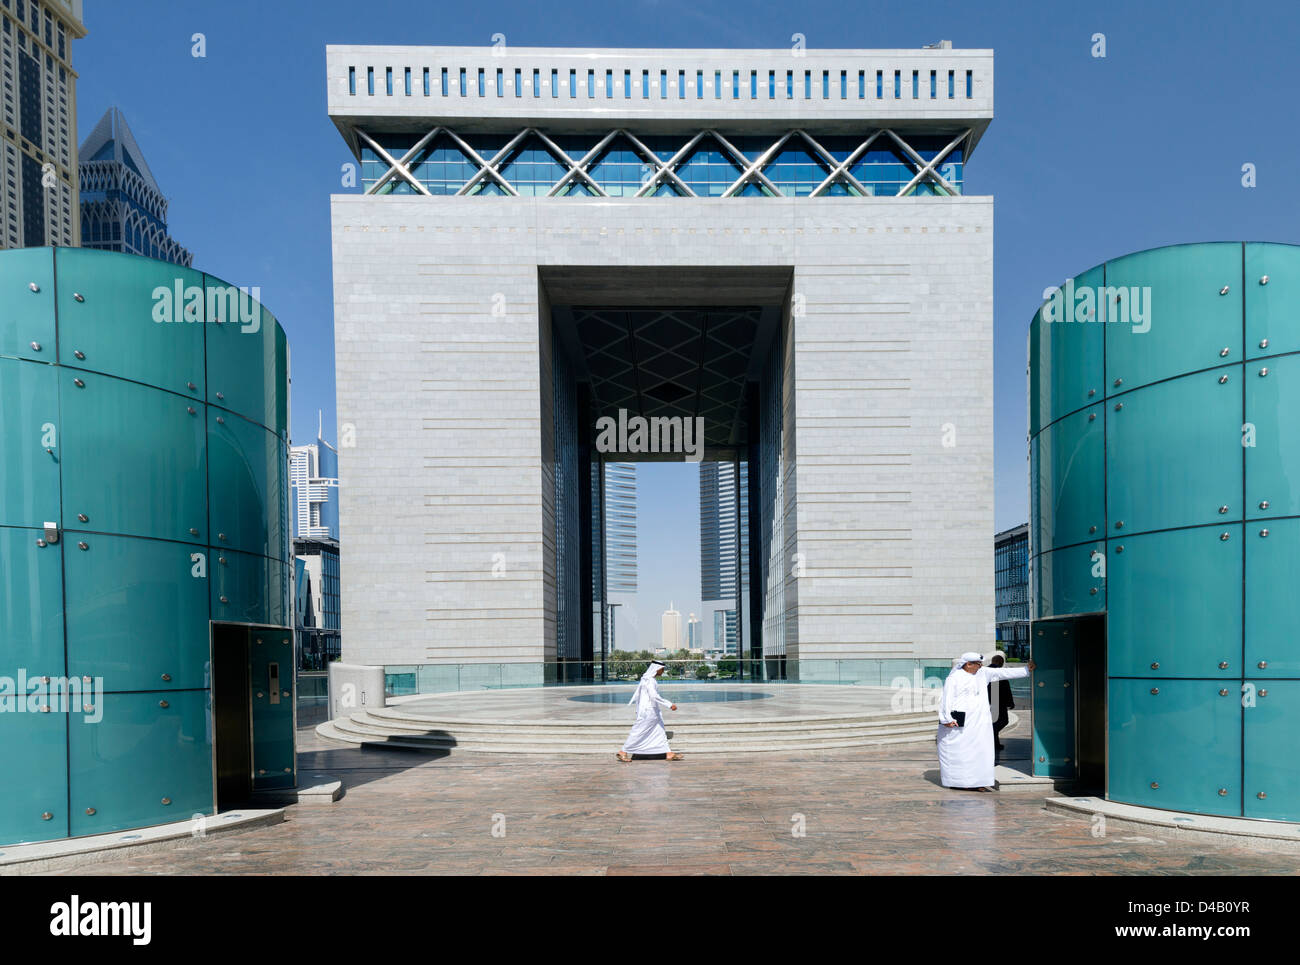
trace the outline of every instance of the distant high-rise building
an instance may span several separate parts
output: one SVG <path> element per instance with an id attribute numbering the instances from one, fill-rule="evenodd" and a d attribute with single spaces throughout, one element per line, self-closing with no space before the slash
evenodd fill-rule
<path id="1" fill-rule="evenodd" d="M 193 254 L 168 235 L 167 220 L 168 201 L 163 195 L 122 113 L 115 107 L 110 107 L 80 148 L 79 174 L 81 223 L 80 242 L 83 247 L 139 254 L 188 267 L 192 266 Z"/>
<path id="2" fill-rule="evenodd" d="M 690 613 L 687 624 L 687 648 L 693 650 L 701 648 L 702 643 L 701 638 L 701 622 L 694 613 Z"/>
<path id="3" fill-rule="evenodd" d="M 338 541 L 328 538 L 300 538 L 293 541 L 295 564 L 295 625 L 301 669 L 323 669 L 328 662 L 339 657 L 341 644 L 340 558 Z"/>
<path id="4" fill-rule="evenodd" d="M 80 241 L 76 127 L 76 75 L 72 68 L 71 41 L 85 36 L 81 0 L 6 0 L 0 7 L 0 68 L 4 77 L 0 93 L 0 237 L 0 248 L 78 245 Z"/>
<path id="5" fill-rule="evenodd" d="M 611 463 L 604 466 L 605 490 L 605 509 L 606 587 L 609 592 L 635 592 L 637 588 L 637 496 L 635 463 Z"/>
<path id="6" fill-rule="evenodd" d="M 701 600 L 706 601 L 734 601 L 736 597 L 737 549 L 737 522 L 736 463 L 720 462 L 701 462 L 700 467 L 700 512 Z M 746 464 L 740 463 L 740 507 L 748 504 L 748 482 Z M 748 526 L 742 526 L 739 550 L 743 561 L 748 553 Z"/>
<path id="7" fill-rule="evenodd" d="M 673 608 L 673 604 L 670 603 L 670 608 L 662 614 L 661 623 L 661 647 L 671 653 L 682 648 L 681 614 Z"/>
<path id="8" fill-rule="evenodd" d="M 1011 656 L 1027 655 L 1029 647 L 1029 575 L 1028 571 L 1029 551 L 1028 524 L 1021 525 L 995 535 L 995 615 L 997 640 Z"/>
<path id="9" fill-rule="evenodd" d="M 737 652 L 737 638 L 738 634 L 737 611 L 732 609 L 714 611 L 714 648 L 732 654 Z"/>
<path id="10" fill-rule="evenodd" d="M 320 538 L 339 539 L 337 490 L 338 486 L 337 450 L 321 438 L 322 429 L 318 429 L 318 437 L 315 443 L 291 447 L 291 482 L 294 511 L 294 536 L 298 538 Z"/>

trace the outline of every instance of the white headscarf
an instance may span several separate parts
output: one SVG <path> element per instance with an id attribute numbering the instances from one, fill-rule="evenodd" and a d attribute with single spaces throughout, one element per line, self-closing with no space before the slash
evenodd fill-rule
<path id="1" fill-rule="evenodd" d="M 964 652 L 956 661 L 949 675 L 951 677 L 959 672 L 965 672 L 964 668 L 967 663 L 976 662 L 983 664 L 984 660 L 982 654 L 975 652 Z"/>
<path id="2" fill-rule="evenodd" d="M 641 677 L 629 703 L 631 705 L 638 704 L 644 690 L 647 686 L 654 687 L 653 683 L 658 671 L 666 666 L 664 663 L 657 661 L 652 661 Z"/>

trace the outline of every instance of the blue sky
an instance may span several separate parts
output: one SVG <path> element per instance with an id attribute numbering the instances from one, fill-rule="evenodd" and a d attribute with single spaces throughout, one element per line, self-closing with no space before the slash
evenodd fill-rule
<path id="1" fill-rule="evenodd" d="M 86 0 L 89 35 L 74 46 L 81 137 L 111 104 L 121 107 L 170 203 L 171 234 L 195 252 L 195 266 L 239 284 L 256 285 L 289 334 L 293 366 L 293 434 L 298 442 L 313 438 L 319 408 L 331 439 L 334 416 L 329 194 L 340 191 L 340 166 L 351 158 L 325 112 L 324 46 L 329 43 L 489 44 L 498 32 L 513 46 L 786 47 L 797 31 L 811 47 L 911 48 L 948 38 L 958 47 L 995 49 L 995 119 L 965 171 L 967 193 L 995 195 L 995 301 L 996 525 L 1001 530 L 1027 517 L 1025 363 L 1026 326 L 1045 288 L 1115 255 L 1169 243 L 1210 240 L 1300 241 L 1297 194 L 1300 133 L 1294 120 L 1300 5 L 1291 0 L 1258 0 L 1242 7 L 1214 2 L 827 2 L 533 2 L 434 5 L 424 0 L 276 0 L 177 3 L 172 0 Z M 688 506 L 697 496 L 694 472 L 681 472 L 663 494 L 666 505 Z M 641 562 L 643 571 L 686 566 L 685 550 L 666 548 Z M 206 34 L 207 57 L 191 57 L 191 37 Z M 1095 32 L 1106 35 L 1107 57 L 1090 56 Z M 1241 167 L 1256 165 L 1257 187 L 1242 187 Z"/>

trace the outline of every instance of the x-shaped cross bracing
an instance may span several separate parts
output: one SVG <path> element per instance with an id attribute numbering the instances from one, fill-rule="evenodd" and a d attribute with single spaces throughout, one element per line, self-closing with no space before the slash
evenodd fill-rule
<path id="1" fill-rule="evenodd" d="M 968 140 L 972 131 L 962 131 L 928 162 L 892 129 L 876 130 L 840 162 L 803 129 L 794 129 L 782 135 L 752 161 L 715 129 L 700 130 L 666 161 L 630 132 L 622 128 L 611 130 L 576 162 L 541 130 L 533 127 L 523 128 L 489 159 L 483 157 L 451 129 L 439 125 L 420 138 L 401 158 L 396 158 L 361 128 L 357 135 L 390 167 L 365 193 L 374 194 L 395 178 L 408 182 L 421 194 L 433 196 L 409 168 L 421 151 L 443 133 L 479 169 L 456 191 L 456 195 L 469 195 L 482 182 L 491 181 L 512 197 L 520 194 L 505 176 L 501 167 L 515 149 L 530 137 L 539 138 L 555 161 L 567 170 L 546 192 L 547 197 L 559 195 L 569 184 L 580 183 L 597 197 L 610 196 L 588 170 L 612 141 L 622 136 L 634 149 L 648 171 L 634 197 L 650 196 L 663 184 L 669 184 L 682 195 L 698 197 L 676 170 L 702 140 L 712 138 L 742 173 L 723 191 L 721 197 L 733 197 L 754 183 L 776 197 L 784 194 L 763 171 L 790 140 L 798 138 L 830 173 L 810 192 L 810 196 L 821 196 L 838 182 L 865 196 L 872 193 L 850 171 L 882 135 L 893 142 L 917 170 L 912 178 L 897 194 L 903 197 L 922 181 L 931 180 L 952 196 L 960 191 L 939 173 L 939 167 L 954 150 Z"/>

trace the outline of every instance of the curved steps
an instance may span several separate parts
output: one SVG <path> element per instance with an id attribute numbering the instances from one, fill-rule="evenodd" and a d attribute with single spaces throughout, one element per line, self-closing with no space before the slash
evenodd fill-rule
<path id="1" fill-rule="evenodd" d="M 403 712 L 397 707 L 383 707 L 324 722 L 315 729 L 326 740 L 353 745 L 447 752 L 452 750 L 510 754 L 612 754 L 625 741 L 632 722 L 582 724 L 565 721 L 468 720 Z M 773 718 L 762 720 L 723 720 L 671 724 L 666 728 L 675 751 L 699 753 L 777 752 L 933 742 L 937 725 L 933 712 L 866 712 L 846 715 Z"/>

